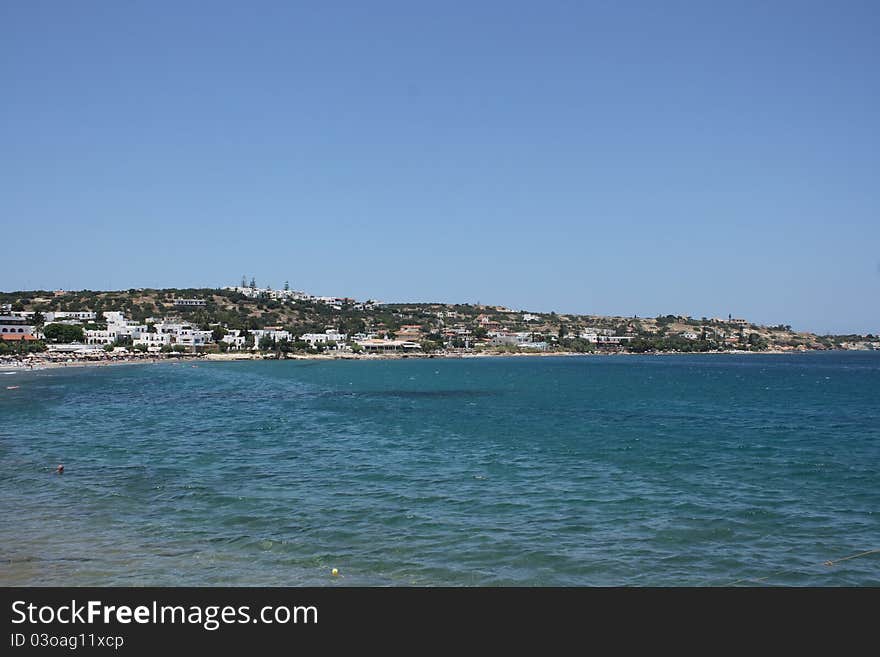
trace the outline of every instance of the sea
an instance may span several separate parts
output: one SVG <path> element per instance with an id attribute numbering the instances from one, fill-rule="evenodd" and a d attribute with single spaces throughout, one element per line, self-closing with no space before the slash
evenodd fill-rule
<path id="1" fill-rule="evenodd" d="M 334 361 L 184 362 L 0 373 L 0 585 L 465 586 L 880 586 L 880 352 L 826 352 L 777 355 L 636 355 Z"/>

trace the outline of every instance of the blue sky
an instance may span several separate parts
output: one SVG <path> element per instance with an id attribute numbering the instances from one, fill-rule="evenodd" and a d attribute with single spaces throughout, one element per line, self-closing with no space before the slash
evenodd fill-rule
<path id="1" fill-rule="evenodd" d="M 0 289 L 220 286 L 254 275 L 259 283 L 362 298 L 494 303 L 532 310 L 652 316 L 657 314 L 728 315 L 822 332 L 880 332 L 880 6 L 877 2 L 357 2 L 86 2 L 7 2 L 0 4 L 0 224 L 3 238 Z"/>

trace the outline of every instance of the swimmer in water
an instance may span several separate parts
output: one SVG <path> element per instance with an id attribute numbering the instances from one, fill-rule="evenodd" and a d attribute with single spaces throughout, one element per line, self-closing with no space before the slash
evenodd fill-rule
<path id="1" fill-rule="evenodd" d="M 59 464 L 56 468 L 56 473 L 59 474 L 63 474 L 64 472 L 64 466 L 63 464 Z"/>

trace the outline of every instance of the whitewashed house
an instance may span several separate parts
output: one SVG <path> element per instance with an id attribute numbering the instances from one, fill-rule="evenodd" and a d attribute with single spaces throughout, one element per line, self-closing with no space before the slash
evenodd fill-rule
<path id="1" fill-rule="evenodd" d="M 171 335 L 169 334 L 143 332 L 138 338 L 134 340 L 133 344 L 146 346 L 149 352 L 159 352 L 163 346 L 171 344 Z"/>
<path id="2" fill-rule="evenodd" d="M 323 333 L 311 333 L 303 334 L 299 339 L 307 343 L 311 346 L 314 346 L 318 344 L 326 344 L 329 342 L 335 342 L 337 345 L 346 343 L 347 335 L 332 329 L 328 329 Z"/>
<path id="3" fill-rule="evenodd" d="M 293 340 L 293 336 L 289 331 L 278 329 L 256 329 L 249 332 L 254 338 L 254 349 L 259 349 L 259 341 L 265 337 L 268 337 L 277 343 L 284 340 L 291 341 Z"/>
<path id="4" fill-rule="evenodd" d="M 498 332 L 490 339 L 490 345 L 495 346 L 514 346 L 523 348 L 546 349 L 546 342 L 533 342 L 533 334 L 530 332 L 504 333 Z"/>
<path id="5" fill-rule="evenodd" d="M 212 331 L 208 331 L 196 329 L 190 326 L 186 326 L 181 328 L 177 331 L 176 336 L 172 336 L 172 342 L 178 344 L 189 347 L 194 347 L 203 346 L 211 342 L 212 336 Z"/>
<path id="6" fill-rule="evenodd" d="M 145 324 L 137 324 L 133 319 L 119 323 L 114 323 L 108 322 L 108 330 L 114 330 L 120 337 L 124 336 L 132 338 L 133 340 L 138 338 L 143 334 L 147 332 L 148 328 Z"/>
<path id="7" fill-rule="evenodd" d="M 45 323 L 59 322 L 65 320 L 92 321 L 96 319 L 96 313 L 89 311 L 49 311 L 44 314 Z"/>
<path id="8" fill-rule="evenodd" d="M 85 330 L 85 340 L 86 344 L 95 345 L 103 345 L 112 344 L 116 342 L 118 336 L 115 330 L 109 328 L 105 330 Z"/>
<path id="9" fill-rule="evenodd" d="M 242 333 L 242 331 L 237 329 L 230 330 L 222 337 L 221 342 L 228 344 L 231 348 L 238 349 L 242 349 L 245 347 L 246 339 Z"/>

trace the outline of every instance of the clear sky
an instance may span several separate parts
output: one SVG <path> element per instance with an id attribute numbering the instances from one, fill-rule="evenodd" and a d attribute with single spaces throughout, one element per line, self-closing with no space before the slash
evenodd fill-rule
<path id="1" fill-rule="evenodd" d="M 821 332 L 880 331 L 880 2 L 586 2 L 183 2 L 7 1 L 0 6 L 0 289 L 222 286 L 255 276 L 258 283 L 359 298 L 491 303 L 529 310 L 652 316 L 662 313 L 738 317 Z"/>

